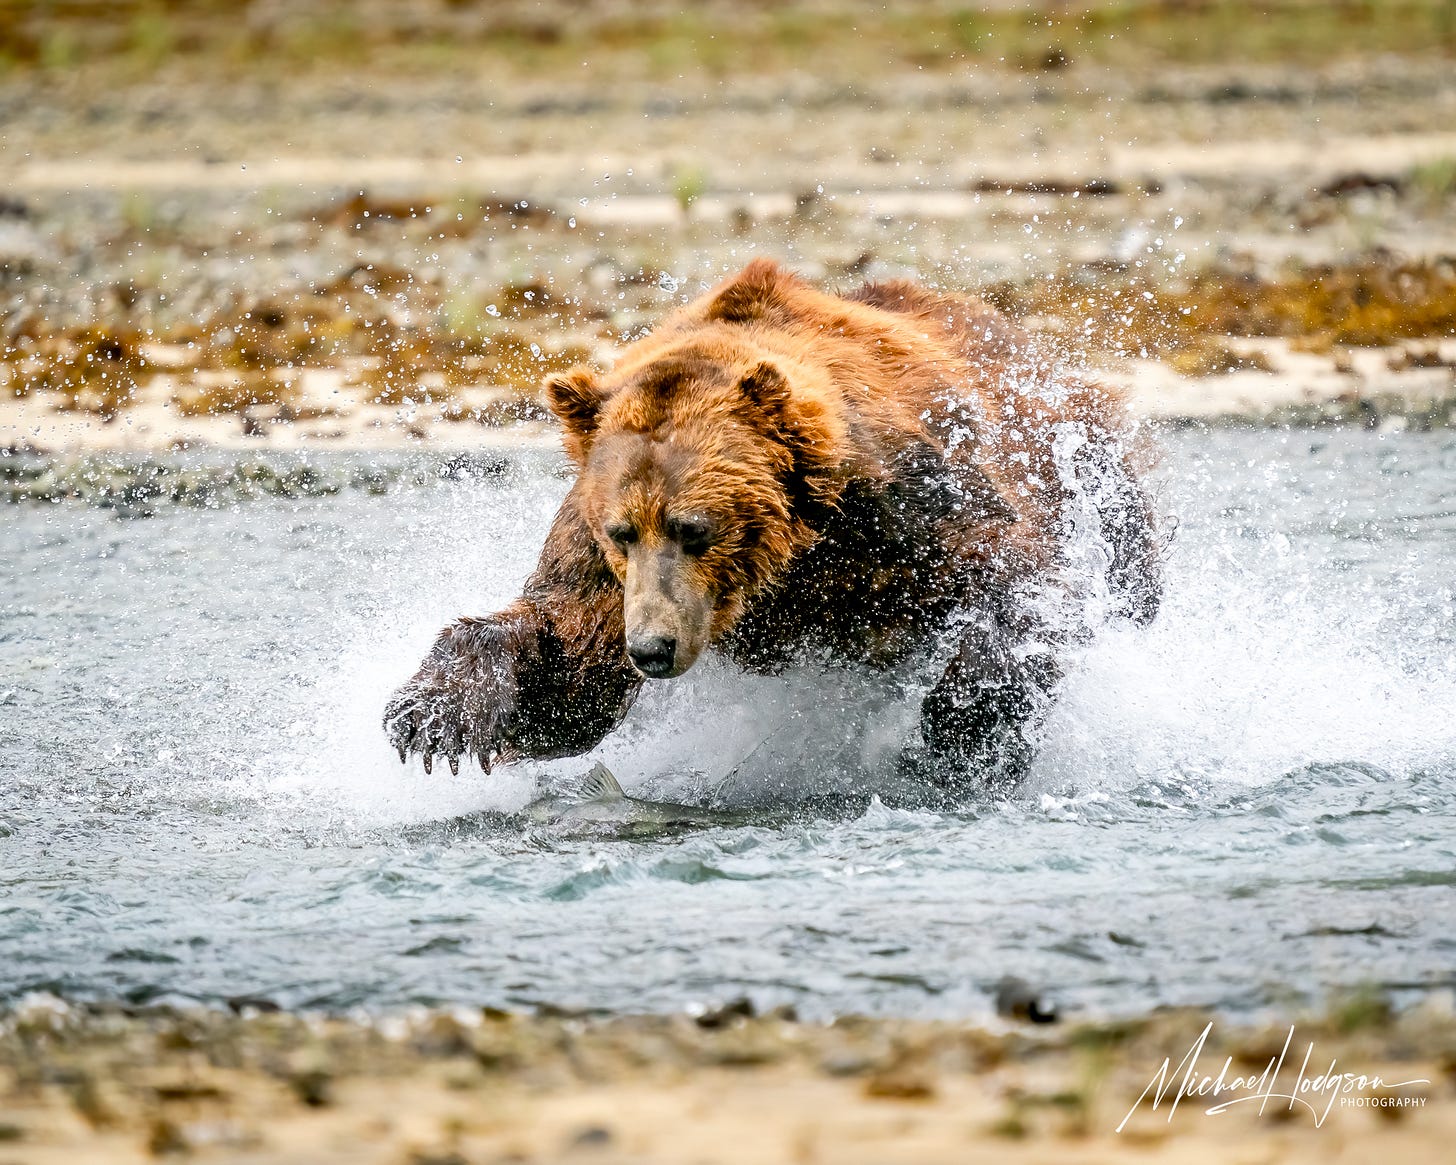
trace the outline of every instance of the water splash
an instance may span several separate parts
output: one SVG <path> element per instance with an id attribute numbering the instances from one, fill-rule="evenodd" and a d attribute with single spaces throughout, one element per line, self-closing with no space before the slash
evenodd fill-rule
<path id="1" fill-rule="evenodd" d="M 0 1000 L 39 990 L 110 999 L 269 997 L 286 1006 L 381 1007 L 444 1001 L 652 1008 L 741 993 L 820 1016 L 844 1011 L 967 1015 L 1007 972 L 1038 981 L 1071 1003 L 1114 1013 L 1182 1002 L 1245 1010 L 1339 984 L 1448 982 L 1449 815 L 1456 810 L 1456 594 L 1456 441 L 1434 435 L 1212 433 L 1171 437 L 1160 492 L 1182 526 L 1169 560 L 1168 604 L 1151 628 L 1108 627 L 1076 652 L 1025 796 L 949 814 L 864 805 L 915 720 L 915 685 L 806 670 L 765 680 L 715 662 L 649 691 L 599 753 L 632 791 L 804 807 L 783 826 L 719 830 L 649 842 L 535 840 L 499 813 L 524 802 L 550 765 L 431 776 L 395 760 L 379 729 L 382 703 L 449 618 L 507 602 L 529 570 L 565 483 L 542 468 L 392 494 L 262 501 L 205 513 L 179 507 L 125 524 L 98 510 L 16 507 L 0 532 L 11 591 L 0 661 L 15 702 L 0 706 L 0 849 L 7 862 L 8 911 L 0 918 Z"/>
<path id="2" fill-rule="evenodd" d="M 1266 462 L 1251 476 L 1226 475 L 1217 452 L 1185 451 L 1159 484 L 1164 507 L 1179 516 L 1183 528 L 1169 556 L 1165 607 L 1150 628 L 1106 622 L 1112 605 L 1105 579 L 1110 553 L 1093 517 L 1096 480 L 1077 483 L 1069 515 L 1071 534 L 1064 621 L 1101 629 L 1071 656 L 1027 791 L 1029 796 L 1123 794 L 1149 783 L 1189 789 L 1270 782 L 1305 763 L 1356 761 L 1400 771 L 1456 752 L 1456 727 L 1429 709 L 1456 706 L 1456 671 L 1447 644 L 1412 637 L 1423 595 L 1390 588 L 1383 574 L 1330 568 L 1331 543 L 1371 499 L 1350 495 L 1324 513 L 1314 510 L 1297 449 L 1286 463 Z M 711 658 L 673 683 L 648 685 L 623 726 L 586 759 L 506 767 L 487 776 L 469 764 L 456 779 L 425 775 L 418 760 L 402 767 L 384 745 L 377 717 L 390 690 L 412 671 L 439 626 L 461 613 L 494 610 L 514 596 L 565 486 L 528 475 L 506 484 L 449 494 L 414 518 L 412 547 L 380 560 L 356 610 L 329 608 L 342 649 L 322 676 L 300 685 L 283 745 L 258 756 L 251 768 L 271 795 L 336 824 L 377 825 L 520 807 L 539 783 L 603 759 L 631 792 L 748 804 L 820 802 L 884 792 L 897 750 L 915 731 L 918 701 L 931 676 L 873 677 L 805 668 L 774 677 L 747 676 Z M 1057 459 L 1071 467 L 1080 438 L 1072 432 L 1057 435 Z"/>

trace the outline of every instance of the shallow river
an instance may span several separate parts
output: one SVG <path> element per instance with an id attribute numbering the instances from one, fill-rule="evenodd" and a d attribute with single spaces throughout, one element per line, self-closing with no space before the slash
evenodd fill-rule
<path id="1" fill-rule="evenodd" d="M 384 460 L 382 470 L 420 467 L 419 482 L 319 497 L 147 505 L 133 521 L 80 501 L 0 503 L 0 1003 L 40 990 L 80 999 L 207 1001 L 243 996 L 326 1010 L 453 1002 L 634 1011 L 689 1007 L 747 994 L 763 1007 L 792 1001 L 802 1013 L 985 1014 L 989 989 L 1007 973 L 1039 983 L 1069 1008 L 1120 1014 L 1162 1003 L 1197 1003 L 1239 1014 L 1322 1002 L 1333 989 L 1375 983 L 1408 998 L 1456 979 L 1456 436 L 1420 434 L 1223 432 L 1169 435 L 1160 484 L 1164 508 L 1178 517 L 1165 611 L 1148 630 L 1110 629 L 1076 660 L 1025 795 L 951 815 L 895 808 L 840 793 L 874 788 L 877 758 L 890 754 L 906 710 L 858 678 L 809 674 L 750 680 L 714 663 L 651 690 L 599 754 L 629 790 L 743 807 L 756 823 L 651 840 L 567 840 L 510 818 L 541 780 L 584 770 L 588 761 L 434 777 L 396 762 L 378 727 L 382 702 L 449 617 L 500 605 L 526 575 L 565 483 L 549 459 L 527 458 L 505 474 L 443 479 L 430 461 Z M 357 473 L 365 463 L 315 458 L 321 473 Z"/>

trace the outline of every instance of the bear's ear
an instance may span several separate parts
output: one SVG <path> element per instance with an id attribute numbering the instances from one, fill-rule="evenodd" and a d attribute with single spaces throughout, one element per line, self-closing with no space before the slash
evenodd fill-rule
<path id="1" fill-rule="evenodd" d="M 564 442 L 568 456 L 579 464 L 584 464 L 592 436 L 597 429 L 600 410 L 606 396 L 594 373 L 586 367 L 576 367 L 565 372 L 551 375 L 544 382 L 544 394 L 549 408 L 562 424 L 564 433 Z"/>
<path id="2" fill-rule="evenodd" d="M 726 283 L 708 304 L 706 310 L 706 320 L 730 323 L 747 323 L 781 313 L 783 309 L 781 293 L 784 283 L 792 279 L 776 263 L 768 259 L 756 259 Z"/>
<path id="3" fill-rule="evenodd" d="M 780 369 L 767 361 L 752 366 L 741 378 L 739 384 L 744 399 L 743 410 L 746 419 L 770 439 L 783 447 L 791 458 L 790 487 L 819 503 L 833 505 L 842 487 L 835 470 L 843 456 L 844 435 L 842 423 L 813 392 L 794 395 L 788 379 Z"/>
<path id="4" fill-rule="evenodd" d="M 740 380 L 740 388 L 747 402 L 770 421 L 776 423 L 783 420 L 790 397 L 789 382 L 779 370 L 770 363 L 760 362 L 751 368 Z"/>

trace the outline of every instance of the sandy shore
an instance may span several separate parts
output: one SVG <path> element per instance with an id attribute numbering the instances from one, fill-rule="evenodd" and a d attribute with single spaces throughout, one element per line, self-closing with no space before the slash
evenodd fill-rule
<path id="1" fill-rule="evenodd" d="M 1197 1062 L 1197 1076 L 1258 1076 L 1284 1053 L 1264 1092 L 1299 1094 L 1302 1103 L 1248 1101 L 1209 1116 L 1210 1097 L 1188 1096 L 1170 1111 L 1177 1086 L 1158 1106 L 1142 1094 L 1168 1059 L 1171 1080 L 1210 1020 L 1189 1012 L 1118 1023 L 987 1028 L 971 1024 L 845 1019 L 828 1026 L 732 1014 L 603 1020 L 424 1011 L 375 1023 L 263 1014 L 80 1012 L 40 1001 L 0 1019 L 0 1159 L 15 1165 L 142 1161 L 171 1156 L 233 1162 L 364 1162 L 469 1165 L 479 1162 L 870 1162 L 1145 1161 L 1206 1162 L 1445 1161 L 1456 1129 L 1456 1023 L 1433 1004 L 1395 1019 L 1357 1005 L 1333 1016 L 1299 1023 L 1287 1049 L 1288 1026 L 1236 1027 L 1215 1021 Z M 1336 1072 L 1383 1078 L 1320 1091 L 1333 1060 Z M 1234 1088 L 1217 1094 L 1221 1102 L 1253 1094 Z"/>
<path id="2" fill-rule="evenodd" d="M 490 387 L 454 392 L 444 399 L 378 404 L 339 372 L 321 371 L 302 378 L 305 388 L 290 403 L 189 415 L 174 407 L 184 376 L 159 376 L 135 391 L 127 407 L 112 417 L 67 407 L 59 393 L 35 392 L 19 397 L 0 396 L 0 447 L 64 459 L 89 454 L 163 454 L 188 449 L 229 451 L 240 455 L 260 452 L 322 450 L 357 452 L 412 449 L 454 453 L 499 449 L 555 449 L 559 441 L 550 420 L 482 424 L 477 417 L 495 401 L 516 399 L 517 391 Z M 1312 353 L 1282 340 L 1221 337 L 1218 357 L 1234 367 L 1219 373 L 1185 376 L 1171 360 L 1126 358 L 1099 368 L 1098 375 L 1124 392 L 1134 415 L 1156 424 L 1359 425 L 1392 429 L 1456 427 L 1456 340 Z"/>

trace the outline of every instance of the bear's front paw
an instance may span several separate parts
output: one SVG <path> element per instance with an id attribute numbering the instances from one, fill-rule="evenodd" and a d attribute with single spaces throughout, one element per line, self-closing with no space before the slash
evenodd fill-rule
<path id="1" fill-rule="evenodd" d="M 394 693 L 385 709 L 384 725 L 388 739 L 404 761 L 410 753 L 423 756 L 426 773 L 431 772 L 435 755 L 443 756 L 457 775 L 461 755 L 474 755 L 487 772 L 494 760 L 510 757 L 509 726 L 515 706 L 515 660 L 508 629 L 487 620 L 465 620 L 445 629 L 416 675 Z"/>

